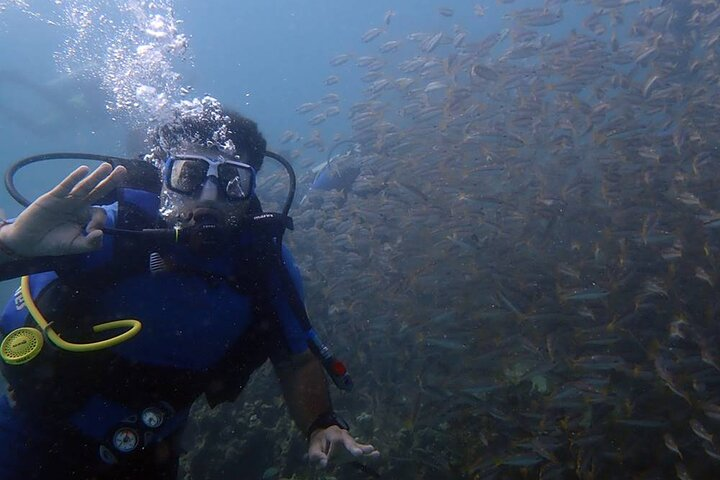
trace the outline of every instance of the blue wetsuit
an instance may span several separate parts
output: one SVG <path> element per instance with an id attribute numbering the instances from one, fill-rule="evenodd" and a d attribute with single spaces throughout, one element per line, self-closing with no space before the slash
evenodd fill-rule
<path id="1" fill-rule="evenodd" d="M 294 313 L 279 276 L 270 274 L 261 288 L 269 291 L 264 303 L 270 305 L 273 315 L 267 315 L 267 306 L 259 308 L 257 274 L 243 270 L 251 238 L 244 238 L 230 251 L 204 259 L 179 246 L 161 254 L 170 268 L 140 271 L 114 278 L 108 269 L 119 260 L 113 257 L 115 238 L 106 238 L 102 250 L 80 258 L 72 271 L 43 273 L 31 276 L 32 295 L 57 332 L 66 340 L 81 342 L 98 341 L 98 334 L 88 333 L 92 325 L 121 318 L 136 318 L 142 322 L 142 331 L 133 339 L 100 352 L 74 353 L 61 350 L 46 342 L 39 356 L 22 366 L 3 366 L 14 394 L 0 396 L 0 479 L 129 478 L 175 479 L 179 452 L 176 445 L 193 401 L 204 392 L 212 405 L 235 397 L 252 371 L 269 358 L 278 363 L 307 349 L 308 331 Z M 27 311 L 18 293 L 9 302 L 0 321 L 0 337 L 27 323 Z M 300 276 L 289 252 L 283 248 L 282 259 L 298 292 L 302 295 Z M 117 206 L 106 207 L 109 227 L 115 225 Z"/>

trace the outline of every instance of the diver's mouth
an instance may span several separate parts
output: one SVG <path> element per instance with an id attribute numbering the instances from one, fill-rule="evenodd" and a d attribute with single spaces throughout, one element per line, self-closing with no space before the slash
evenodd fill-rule
<path id="1" fill-rule="evenodd" d="M 189 220 L 196 225 L 211 225 L 209 224 L 218 225 L 224 223 L 224 213 L 214 208 L 200 207 L 193 210 Z"/>

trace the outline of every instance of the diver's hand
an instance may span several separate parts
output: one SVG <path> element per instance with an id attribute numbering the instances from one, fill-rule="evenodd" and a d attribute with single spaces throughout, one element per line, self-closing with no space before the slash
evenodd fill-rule
<path id="1" fill-rule="evenodd" d="M 0 228 L 0 241 L 16 254 L 23 257 L 54 256 L 84 253 L 101 248 L 103 232 L 99 229 L 104 225 L 105 213 L 103 209 L 91 205 L 117 187 L 126 173 L 125 168 L 121 166 L 114 169 L 109 163 L 104 163 L 88 175 L 89 167 L 80 166 L 49 192 L 41 196 L 26 208 L 13 222 Z"/>
<path id="2" fill-rule="evenodd" d="M 319 429 L 313 432 L 310 437 L 308 453 L 309 459 L 312 464 L 317 464 L 322 467 L 327 467 L 329 460 L 335 461 L 336 457 L 351 456 L 352 460 L 359 458 L 369 458 L 374 459 L 379 458 L 380 454 L 372 445 L 359 443 L 346 431 L 334 425 L 324 429 Z"/>

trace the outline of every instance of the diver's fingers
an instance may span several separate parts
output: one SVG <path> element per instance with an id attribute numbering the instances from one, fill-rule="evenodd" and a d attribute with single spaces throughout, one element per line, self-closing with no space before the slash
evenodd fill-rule
<path id="1" fill-rule="evenodd" d="M 308 454 L 309 460 L 311 464 L 318 464 L 323 467 L 326 467 L 328 462 L 327 445 L 325 438 L 321 434 L 321 438 L 313 438 L 309 447 Z"/>
<path id="2" fill-rule="evenodd" d="M 80 166 L 71 173 L 48 193 L 53 196 L 63 198 L 70 194 L 74 187 L 86 176 L 89 169 L 87 166 Z"/>
<path id="3" fill-rule="evenodd" d="M 87 199 L 88 203 L 92 204 L 104 197 L 118 187 L 124 178 L 127 172 L 125 167 L 119 166 L 114 168 L 109 175 L 98 183 L 92 191 L 88 195 Z"/>
<path id="4" fill-rule="evenodd" d="M 83 179 L 70 191 L 69 195 L 72 197 L 84 200 L 98 185 L 102 181 L 110 174 L 112 167 L 109 163 L 103 163 L 90 174 Z"/>
<path id="5" fill-rule="evenodd" d="M 366 456 L 371 459 L 375 460 L 379 458 L 380 458 L 381 455 L 379 451 L 374 449 L 374 450 L 368 453 L 365 453 Z"/>
<path id="6" fill-rule="evenodd" d="M 357 442 L 355 442 L 355 446 L 359 449 L 361 454 L 364 455 L 371 455 L 375 453 L 379 454 L 379 453 L 372 444 L 361 444 Z"/>
<path id="7" fill-rule="evenodd" d="M 340 442 L 338 438 L 333 436 L 329 442 L 327 443 L 329 443 L 327 451 L 327 456 L 328 458 L 332 458 L 335 451 L 336 451 L 337 447 L 337 446 Z"/>
<path id="8" fill-rule="evenodd" d="M 86 235 L 79 234 L 71 243 L 68 250 L 65 254 L 75 254 L 84 253 L 98 249 L 102 246 L 103 232 L 100 230 L 94 230 Z"/>
<path id="9" fill-rule="evenodd" d="M 105 225 L 107 219 L 107 215 L 106 211 L 102 208 L 98 207 L 93 207 L 91 210 L 91 217 L 86 227 L 86 232 L 89 233 L 93 231 L 102 229 Z"/>
<path id="10" fill-rule="evenodd" d="M 347 451 L 356 457 L 361 455 L 365 453 L 370 453 L 374 448 L 370 445 L 361 445 L 356 442 L 353 437 L 348 434 L 342 436 L 342 441 L 344 446 Z"/>

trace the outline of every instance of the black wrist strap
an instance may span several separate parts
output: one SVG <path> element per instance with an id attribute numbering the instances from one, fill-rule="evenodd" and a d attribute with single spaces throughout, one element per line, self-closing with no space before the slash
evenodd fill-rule
<path id="1" fill-rule="evenodd" d="M 344 420 L 331 410 L 320 415 L 312 422 L 306 433 L 308 441 L 315 430 L 327 428 L 334 425 L 344 430 L 349 431 L 349 426 Z"/>

